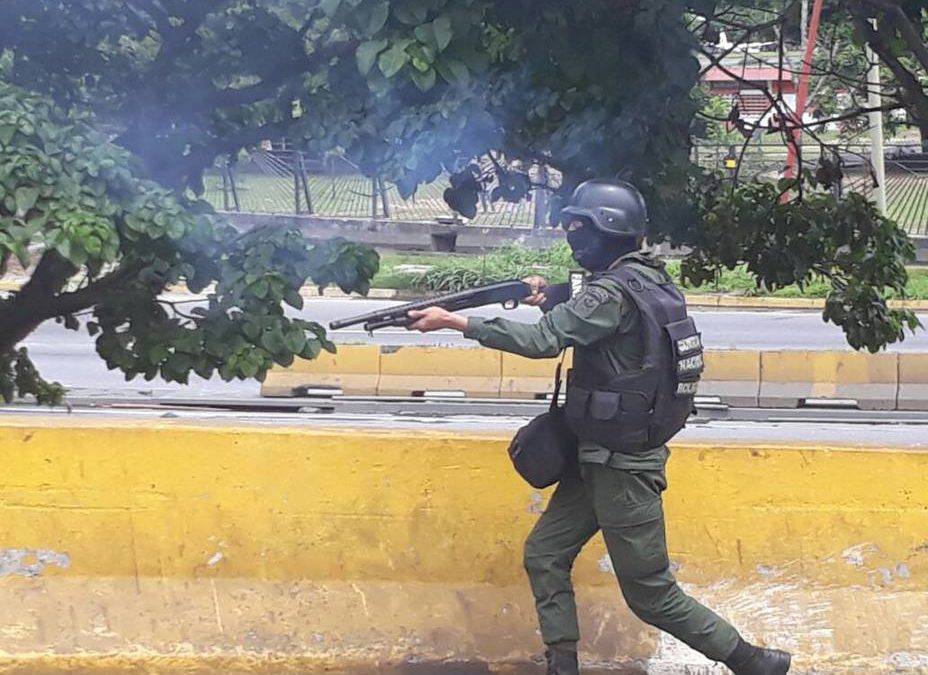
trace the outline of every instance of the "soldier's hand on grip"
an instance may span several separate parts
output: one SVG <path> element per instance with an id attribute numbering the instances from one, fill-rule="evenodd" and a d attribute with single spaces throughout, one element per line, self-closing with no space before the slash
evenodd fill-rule
<path id="1" fill-rule="evenodd" d="M 530 285 L 532 289 L 532 294 L 523 299 L 521 302 L 526 305 L 533 306 L 541 306 L 547 299 L 544 290 L 548 286 L 546 279 L 540 276 L 534 275 L 521 280 L 525 283 Z"/>

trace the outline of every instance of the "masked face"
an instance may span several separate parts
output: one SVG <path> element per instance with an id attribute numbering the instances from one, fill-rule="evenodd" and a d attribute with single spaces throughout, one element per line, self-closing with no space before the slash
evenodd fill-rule
<path id="1" fill-rule="evenodd" d="M 604 270 L 619 257 L 616 253 L 616 247 L 613 239 L 602 234 L 592 225 L 581 220 L 573 220 L 564 225 L 567 232 L 567 240 L 572 252 L 573 259 L 580 265 L 588 271 L 595 272 Z"/>

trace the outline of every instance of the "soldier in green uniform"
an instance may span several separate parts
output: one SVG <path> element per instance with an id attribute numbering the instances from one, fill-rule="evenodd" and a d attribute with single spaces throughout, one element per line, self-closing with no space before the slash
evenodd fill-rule
<path id="1" fill-rule="evenodd" d="M 580 636 L 570 572 L 575 559 L 586 542 L 601 530 L 623 595 L 630 608 L 642 620 L 665 631 L 714 660 L 723 662 L 737 675 L 782 675 L 790 669 L 790 656 L 784 652 L 756 647 L 744 641 L 734 627 L 681 590 L 670 570 L 661 493 L 667 488 L 665 468 L 669 453 L 665 444 L 643 452 L 617 452 L 580 438 L 578 466 L 560 480 L 547 508 L 525 542 L 524 563 L 530 580 L 546 650 L 549 675 L 575 675 L 578 671 L 577 644 Z M 596 351 L 598 359 L 618 374 L 639 368 L 642 357 L 641 324 L 638 307 L 625 296 L 619 284 L 607 275 L 597 276 L 577 295 L 551 308 L 544 278 L 530 278 L 534 293 L 526 302 L 549 309 L 535 325 L 499 318 L 466 317 L 435 307 L 410 314 L 415 330 L 455 329 L 485 346 L 533 358 L 554 357 L 567 348 Z M 633 186 L 620 182 L 589 181 L 578 187 L 565 211 L 564 223 L 574 259 L 589 272 L 599 272 L 630 264 L 657 284 L 670 281 L 661 262 L 640 250 L 647 220 L 644 200 Z"/>

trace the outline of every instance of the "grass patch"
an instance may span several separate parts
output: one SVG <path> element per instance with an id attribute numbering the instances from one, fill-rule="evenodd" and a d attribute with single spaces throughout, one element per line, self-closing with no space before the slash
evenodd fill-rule
<path id="1" fill-rule="evenodd" d="M 382 253 L 381 268 L 374 280 L 373 287 L 417 292 L 427 294 L 448 293 L 494 282 L 537 274 L 545 277 L 551 283 L 565 282 L 570 271 L 578 268 L 571 259 L 569 249 L 565 243 L 560 243 L 547 250 L 541 251 L 512 245 L 484 255 L 435 253 Z M 830 289 L 829 281 L 816 278 L 802 289 L 794 285 L 771 292 L 757 286 L 753 277 L 743 266 L 732 270 L 723 270 L 716 282 L 696 287 L 682 286 L 686 294 L 712 294 L 717 293 L 746 296 L 764 296 L 788 298 L 824 298 Z M 928 268 L 909 268 L 910 278 L 906 295 L 911 299 L 928 299 Z M 415 274 L 400 272 L 396 268 L 404 265 L 425 265 L 433 267 L 428 272 Z M 668 273 L 679 283 L 680 263 L 675 259 L 667 262 Z"/>

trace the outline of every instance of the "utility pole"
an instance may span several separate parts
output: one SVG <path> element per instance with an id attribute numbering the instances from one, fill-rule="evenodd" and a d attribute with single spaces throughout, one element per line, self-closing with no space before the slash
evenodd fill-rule
<path id="1" fill-rule="evenodd" d="M 879 65 L 879 59 L 867 44 L 866 53 L 869 65 L 867 81 L 868 85 L 868 107 L 874 110 L 868 114 L 871 148 L 871 161 L 877 184 L 875 191 L 875 202 L 880 213 L 885 216 L 887 211 L 884 154 L 883 115 L 879 109 L 882 105 L 881 84 Z"/>
<path id="2" fill-rule="evenodd" d="M 812 11 L 808 39 L 805 50 L 799 82 L 794 120 L 797 127 L 792 130 L 792 138 L 788 150 L 787 164 L 785 176 L 789 178 L 799 174 L 801 167 L 796 167 L 798 160 L 796 148 L 802 144 L 802 127 L 808 92 L 813 56 L 817 40 L 823 4 L 823 0 L 815 0 Z"/>

